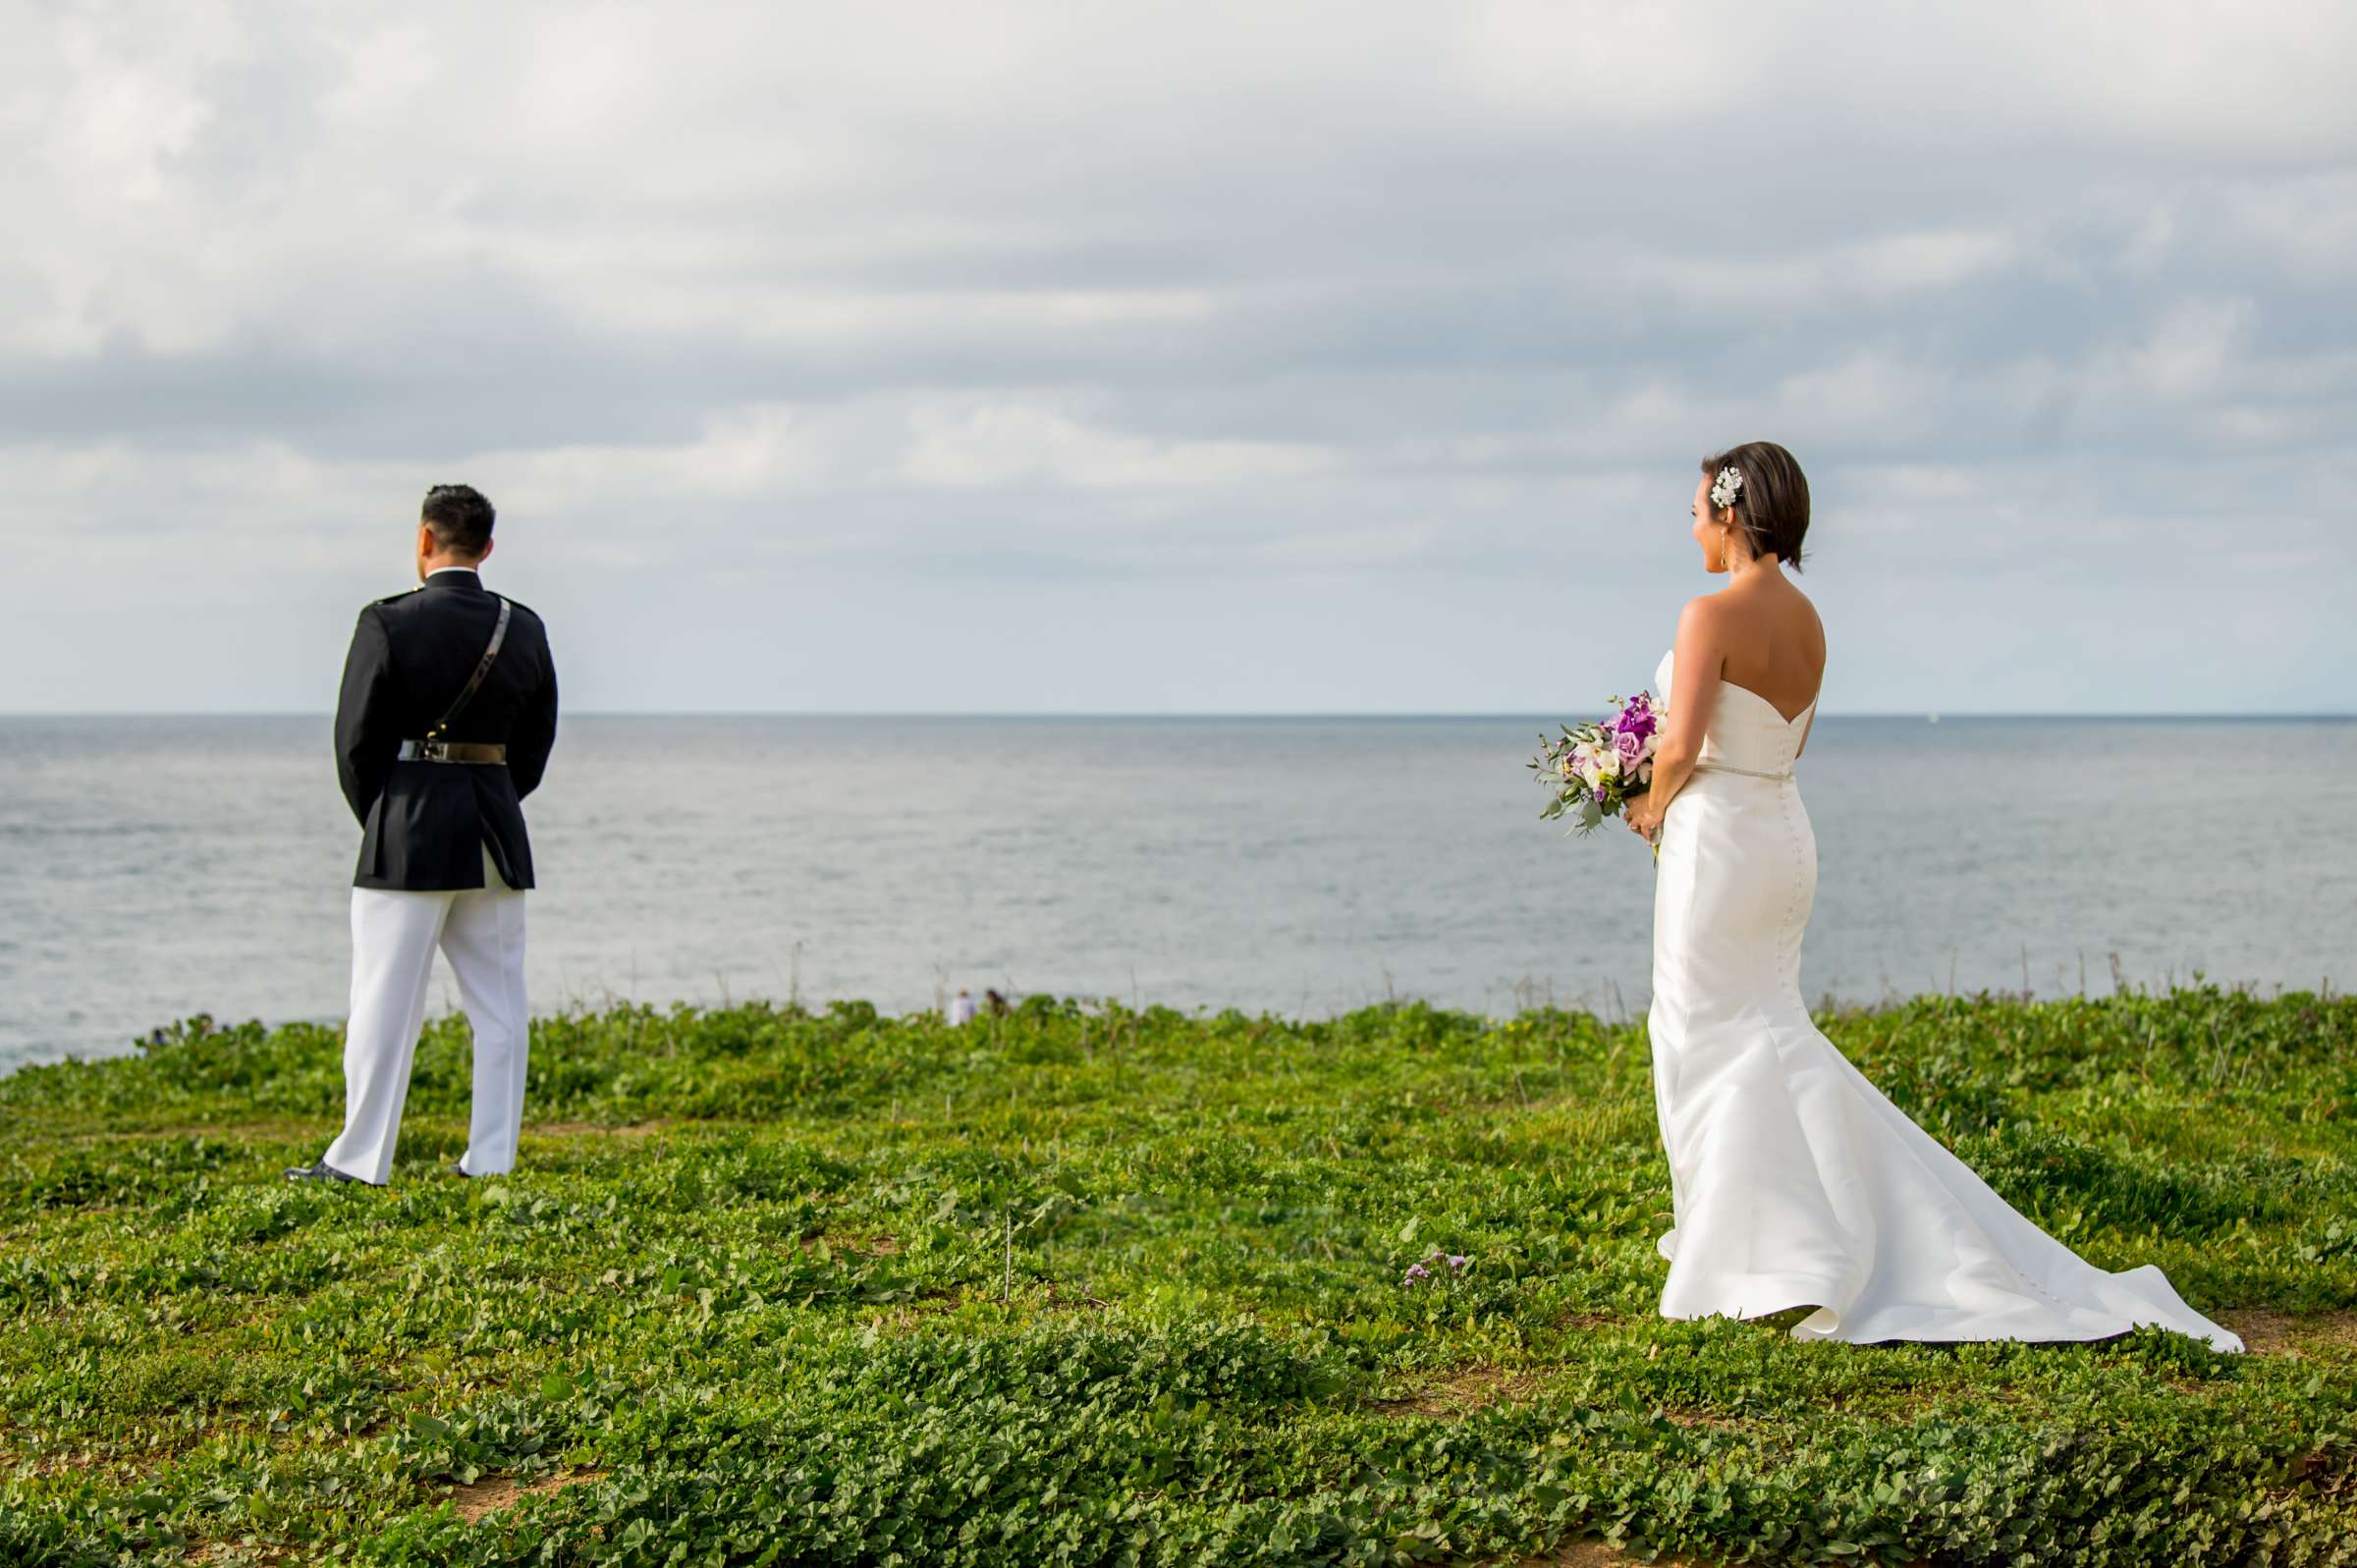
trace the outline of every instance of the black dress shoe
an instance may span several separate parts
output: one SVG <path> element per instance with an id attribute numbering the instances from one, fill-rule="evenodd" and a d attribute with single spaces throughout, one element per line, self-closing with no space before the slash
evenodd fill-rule
<path id="1" fill-rule="evenodd" d="M 310 1164 L 286 1168 L 283 1173 L 286 1179 L 333 1182 L 345 1182 L 366 1184 L 359 1178 L 332 1167 L 322 1159 Z"/>
<path id="2" fill-rule="evenodd" d="M 466 1171 L 463 1166 L 463 1161 L 454 1161 L 447 1168 L 449 1172 L 463 1179 L 474 1179 L 470 1173 Z"/>

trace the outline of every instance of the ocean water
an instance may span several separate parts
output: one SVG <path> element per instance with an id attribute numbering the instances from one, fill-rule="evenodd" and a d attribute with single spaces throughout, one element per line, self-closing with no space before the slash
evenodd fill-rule
<path id="1" fill-rule="evenodd" d="M 1501 1013 L 1537 1001 L 1641 1010 L 1649 988 L 1651 869 L 1646 848 L 1616 825 L 1583 841 L 1536 820 L 1543 793 L 1523 768 L 1543 725 L 1539 718 L 1219 719 L 580 718 L 567 720 L 546 786 L 527 804 L 542 886 L 528 906 L 534 1010 L 635 1000 L 862 997 L 893 1012 L 931 1006 L 957 986 L 1315 1015 L 1398 996 Z M 2071 992 L 2194 978 L 2297 989 L 2357 979 L 2357 721 L 2020 720 L 1821 718 L 1799 768 L 1822 862 L 1802 979 L 1810 997 L 1868 1001 L 1934 989 Z M 349 877 L 358 835 L 335 787 L 326 718 L 0 720 L 0 1066 L 125 1051 L 154 1026 L 195 1013 L 274 1020 L 341 1017 L 347 987 Z"/>

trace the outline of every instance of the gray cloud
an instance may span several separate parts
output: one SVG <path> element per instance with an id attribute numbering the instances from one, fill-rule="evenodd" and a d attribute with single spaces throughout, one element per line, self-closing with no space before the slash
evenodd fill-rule
<path id="1" fill-rule="evenodd" d="M 2132 27 L 2110 6 L 1759 9 L 1707 3 L 1258 6 L 281 6 L 215 3 L 20 6 L 6 62 L 0 305 L 0 532 L 18 565 L 0 598 L 0 709 L 318 706 L 356 599 L 398 586 L 404 514 L 425 482 L 470 475 L 501 502 L 513 584 L 580 644 L 576 701 L 620 708 L 1550 708 L 1586 703 L 1646 668 L 1695 578 L 1680 525 L 1693 460 L 1709 445 L 1769 434 L 1801 453 L 1819 500 L 1815 585 L 1838 635 L 1828 708 L 2348 709 L 2346 489 L 2357 402 L 2357 117 L 2341 89 L 2357 23 L 2327 3 L 2187 8 Z M 53 672 L 40 654 L 105 621 L 119 651 Z"/>

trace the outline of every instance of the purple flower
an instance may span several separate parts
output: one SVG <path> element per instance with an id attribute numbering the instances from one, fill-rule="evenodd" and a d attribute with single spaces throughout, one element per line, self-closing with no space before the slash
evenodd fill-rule
<path id="1" fill-rule="evenodd" d="M 1421 1264 L 1412 1264 L 1407 1270 L 1403 1280 L 1403 1284 L 1412 1285 L 1423 1279 L 1430 1277 L 1430 1271 Z"/>
<path id="2" fill-rule="evenodd" d="M 1616 735 L 1615 748 L 1620 767 L 1620 772 L 1624 778 L 1631 773 L 1643 758 L 1645 749 L 1644 737 L 1634 731 L 1623 730 Z"/>
<path id="3" fill-rule="evenodd" d="M 1608 802 L 1608 789 L 1602 785 L 1598 785 L 1594 791 L 1594 798 L 1596 803 L 1601 806 Z"/>
<path id="4" fill-rule="evenodd" d="M 1469 1257 L 1462 1255 L 1450 1255 L 1447 1260 L 1453 1271 L 1461 1271 L 1469 1262 Z"/>

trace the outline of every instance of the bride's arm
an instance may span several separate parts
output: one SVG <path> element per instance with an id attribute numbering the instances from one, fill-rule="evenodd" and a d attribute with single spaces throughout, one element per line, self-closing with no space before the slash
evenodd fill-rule
<path id="1" fill-rule="evenodd" d="M 1658 741 L 1651 784 L 1646 796 L 1629 807 L 1630 826 L 1646 838 L 1654 838 L 1669 804 L 1692 775 L 1723 676 L 1724 659 L 1718 616 L 1706 597 L 1689 601 L 1681 615 L 1674 642 L 1671 705 Z"/>

